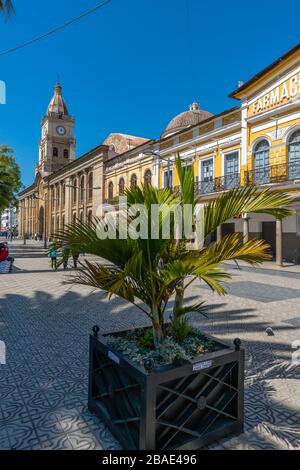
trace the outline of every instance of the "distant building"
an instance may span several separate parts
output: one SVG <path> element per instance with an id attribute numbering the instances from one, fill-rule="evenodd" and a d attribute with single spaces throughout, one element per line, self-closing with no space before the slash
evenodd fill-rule
<path id="1" fill-rule="evenodd" d="M 111 202 L 129 186 L 148 184 L 161 188 L 169 185 L 178 186 L 178 178 L 174 164 L 175 157 L 179 156 L 188 165 L 193 165 L 195 174 L 195 188 L 204 203 L 213 199 L 219 194 L 232 188 L 248 186 L 277 189 L 289 193 L 293 198 L 294 215 L 281 222 L 267 215 L 245 214 L 240 219 L 230 220 L 219 229 L 218 235 L 234 232 L 243 232 L 246 238 L 264 238 L 270 245 L 278 264 L 285 260 L 300 263 L 300 43 L 245 83 L 239 82 L 238 88 L 229 96 L 241 102 L 237 106 L 213 116 L 209 111 L 201 110 L 199 104 L 193 103 L 188 110 L 173 118 L 162 133 L 160 139 L 153 140 L 116 133 L 111 134 L 104 142 L 81 157 L 75 160 L 74 118 L 70 117 L 62 95 L 61 87 L 58 83 L 42 124 L 42 138 L 40 144 L 39 160 L 34 184 L 20 194 L 20 236 L 36 234 L 49 236 L 64 225 L 77 219 L 88 221 L 105 202 Z"/>
<path id="2" fill-rule="evenodd" d="M 1 221 L 0 225 L 1 227 L 1 231 L 5 231 L 13 229 L 16 229 L 18 225 L 18 218 L 17 209 L 15 208 L 8 208 L 1 212 Z"/>

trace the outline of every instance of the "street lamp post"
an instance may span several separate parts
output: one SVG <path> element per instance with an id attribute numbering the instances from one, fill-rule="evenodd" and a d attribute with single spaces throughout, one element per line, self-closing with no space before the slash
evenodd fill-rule
<path id="1" fill-rule="evenodd" d="M 167 162 L 167 188 L 171 188 L 171 180 L 170 176 L 171 170 L 171 160 L 169 156 L 166 160 L 166 158 L 161 157 L 161 155 L 157 152 L 151 150 L 147 150 L 143 153 L 146 155 L 152 155 L 163 161 Z"/>
<path id="2" fill-rule="evenodd" d="M 24 218 L 24 229 L 23 242 L 25 246 L 26 244 L 26 202 L 25 198 L 23 202 Z"/>

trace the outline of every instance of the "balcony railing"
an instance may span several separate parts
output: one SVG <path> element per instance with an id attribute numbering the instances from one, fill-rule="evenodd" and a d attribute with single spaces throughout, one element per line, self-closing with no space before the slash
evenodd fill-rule
<path id="1" fill-rule="evenodd" d="M 254 186 L 255 185 L 260 185 L 276 183 L 282 183 L 295 180 L 296 179 L 300 179 L 300 159 L 299 161 L 276 165 L 273 165 L 254 169 L 250 171 L 245 172 L 245 184 Z"/>
<path id="2" fill-rule="evenodd" d="M 240 173 L 234 173 L 219 177 L 214 178 L 204 181 L 198 181 L 195 185 L 195 191 L 199 194 L 205 194 L 219 192 L 240 187 Z"/>

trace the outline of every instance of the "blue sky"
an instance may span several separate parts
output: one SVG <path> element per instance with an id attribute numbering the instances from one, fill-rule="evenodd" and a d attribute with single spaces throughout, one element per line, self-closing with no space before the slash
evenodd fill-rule
<path id="1" fill-rule="evenodd" d="M 12 54 L 0 58 L 0 80 L 5 80 L 7 87 L 7 105 L 0 105 L 0 142 L 13 147 L 22 169 L 23 183 L 27 185 L 33 181 L 35 164 L 38 158 L 38 143 L 40 136 L 40 123 L 52 95 L 56 77 L 60 74 L 64 95 L 70 111 L 76 119 L 77 157 L 99 144 L 112 132 L 120 132 L 152 138 L 158 137 L 172 117 L 185 110 L 192 101 L 197 100 L 203 109 L 217 113 L 238 103 L 227 96 L 236 86 L 238 80 L 246 80 L 300 41 L 299 26 L 300 2 L 287 0 L 283 2 L 265 0 L 244 2 L 234 0 L 209 2 L 197 0 L 114 0 L 110 4 L 92 15 L 47 39 Z M 94 6 L 99 0 L 15 0 L 16 14 L 12 20 L 4 22 L 0 17 L 1 51 L 12 47 L 46 31 Z"/>

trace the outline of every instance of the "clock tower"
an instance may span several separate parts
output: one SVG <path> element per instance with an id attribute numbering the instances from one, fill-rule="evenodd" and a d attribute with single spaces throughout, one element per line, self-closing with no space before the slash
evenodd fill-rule
<path id="1" fill-rule="evenodd" d="M 39 162 L 37 170 L 42 176 L 46 176 L 54 172 L 59 170 L 75 159 L 75 154 L 76 142 L 74 136 L 74 118 L 69 115 L 67 107 L 62 95 L 62 89 L 61 84 L 57 83 L 54 91 L 54 95 L 48 107 L 47 112 L 42 122 L 42 137 L 39 146 Z"/>

